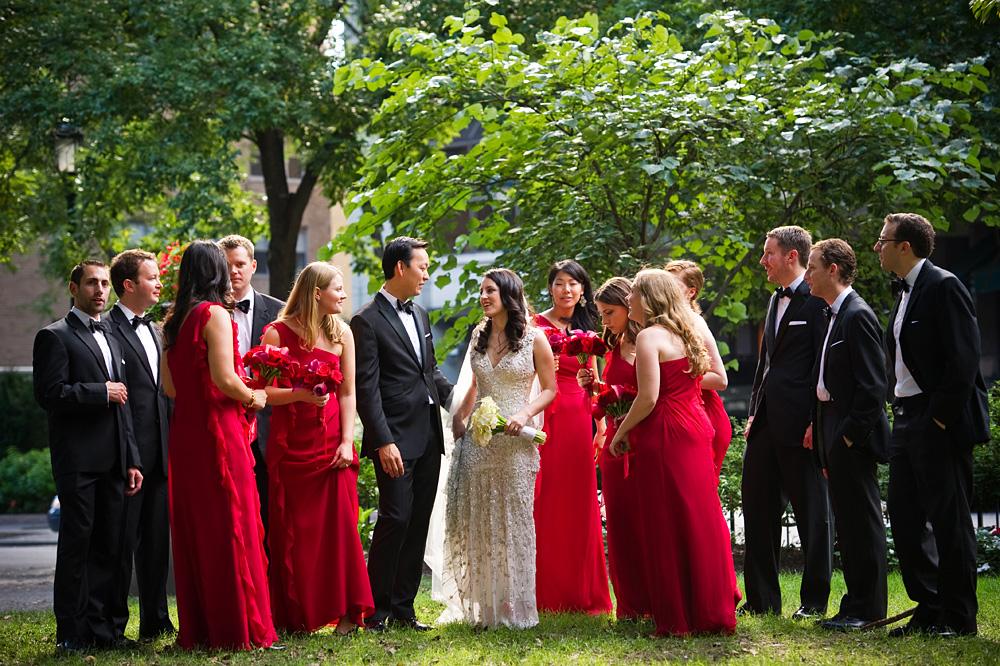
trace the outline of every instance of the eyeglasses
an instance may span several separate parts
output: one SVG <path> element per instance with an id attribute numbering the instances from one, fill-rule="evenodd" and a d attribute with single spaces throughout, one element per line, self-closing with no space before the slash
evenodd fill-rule
<path id="1" fill-rule="evenodd" d="M 907 242 L 903 239 L 887 238 L 879 237 L 875 244 L 878 247 L 883 247 L 886 243 L 895 242 Z"/>

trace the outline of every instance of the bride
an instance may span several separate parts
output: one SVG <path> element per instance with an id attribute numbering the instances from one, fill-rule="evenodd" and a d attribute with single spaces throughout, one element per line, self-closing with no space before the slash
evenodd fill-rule
<path id="1" fill-rule="evenodd" d="M 456 441 L 448 477 L 440 599 L 447 604 L 439 622 L 462 621 L 481 627 L 505 626 L 525 629 L 537 624 L 533 506 L 535 480 L 540 458 L 535 443 L 519 435 L 555 398 L 554 360 L 549 344 L 529 322 L 522 282 L 514 272 L 501 268 L 488 270 L 481 283 L 480 302 L 486 318 L 474 330 L 466 362 L 471 369 L 470 387 L 455 409 L 452 426 Z M 489 395 L 508 422 L 504 433 L 493 435 L 485 446 L 475 442 L 466 424 L 475 407 Z M 537 374 L 540 390 L 534 397 L 532 387 Z"/>

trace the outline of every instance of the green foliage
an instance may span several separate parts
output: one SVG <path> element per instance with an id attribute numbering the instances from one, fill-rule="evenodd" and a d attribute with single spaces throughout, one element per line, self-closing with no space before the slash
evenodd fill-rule
<path id="1" fill-rule="evenodd" d="M 46 413 L 34 399 L 32 377 L 31 373 L 3 372 L 0 376 L 0 451 L 14 448 L 23 451 L 48 447 L 48 429 Z"/>
<path id="2" fill-rule="evenodd" d="M 43 512 L 47 510 L 56 492 L 54 480 L 52 474 L 49 449 L 37 449 L 23 452 L 9 447 L 0 459 L 0 512 L 19 513 Z"/>
<path id="3" fill-rule="evenodd" d="M 559 21 L 530 48 L 501 15 L 472 9 L 447 21 L 448 38 L 416 30 L 396 30 L 391 37 L 396 61 L 355 60 L 336 72 L 336 91 L 386 90 L 388 94 L 367 131 L 378 139 L 369 145 L 360 177 L 347 203 L 352 223 L 328 248 L 353 253 L 359 270 L 370 266 L 386 231 L 424 236 L 442 257 L 445 271 L 457 266 L 453 253 L 483 249 L 500 253 L 496 263 L 520 272 L 533 300 L 544 299 L 544 265 L 569 256 L 582 262 L 597 281 L 681 255 L 700 262 L 706 273 L 705 311 L 734 323 L 761 316 L 763 304 L 743 305 L 764 280 L 753 264 L 765 231 L 779 224 L 796 224 L 867 248 L 886 209 L 918 210 L 943 227 L 966 214 L 988 224 L 1000 224 L 997 205 L 988 194 L 995 186 L 995 146 L 983 140 L 970 119 L 986 89 L 982 60 L 935 68 L 911 59 L 882 65 L 844 52 L 830 34 L 784 33 L 775 23 L 730 12 L 703 16 L 701 45 L 688 50 L 662 14 L 622 19 L 602 36 L 596 15 Z M 470 307 L 481 266 L 472 261 L 461 270 L 459 297 L 438 314 L 449 319 Z M 445 149 L 462 131 L 481 126 L 482 138 L 468 154 L 454 155 Z M 438 350 L 444 354 L 464 336 L 472 317 L 450 328 Z M 881 284 L 865 291 L 888 301 L 888 290 Z M 881 271 L 864 271 L 874 281 Z"/>
<path id="4" fill-rule="evenodd" d="M 40 235 L 50 244 L 53 269 L 62 276 L 68 266 L 89 253 L 109 254 L 139 239 L 127 237 L 132 223 L 140 223 L 153 233 L 140 244 L 156 252 L 169 240 L 214 237 L 235 231 L 256 239 L 264 230 L 264 210 L 259 199 L 240 188 L 248 163 L 241 150 L 259 152 L 267 198 L 273 255 L 291 243 L 292 263 L 302 212 L 315 184 L 322 184 L 329 198 L 336 200 L 353 179 L 359 156 L 355 133 L 362 111 L 356 100 L 331 96 L 335 61 L 328 38 L 331 26 L 346 4 L 339 0 L 300 0 L 277 4 L 215 0 L 172 0 L 155 4 L 111 0 L 94 4 L 16 3 L 0 8 L 0 62 L 0 234 L 0 260 L 25 249 Z M 79 127 L 84 135 L 75 178 L 59 178 L 53 155 L 53 130 L 63 119 Z M 304 167 L 297 189 L 290 191 L 284 150 L 292 149 Z M 75 209 L 68 213 L 66 194 L 75 194 Z"/>
<path id="5" fill-rule="evenodd" d="M 969 0 L 969 6 L 978 21 L 985 22 L 1000 17 L 1000 0 Z"/>
<path id="6" fill-rule="evenodd" d="M 359 508 L 358 528 L 363 548 L 367 551 L 370 545 L 373 527 L 371 520 L 373 514 L 377 509 L 379 495 L 373 460 L 366 457 L 360 457 L 359 471 L 357 485 Z M 360 452 L 361 442 L 361 428 L 356 428 L 355 446 Z"/>
<path id="7" fill-rule="evenodd" d="M 994 527 L 985 527 L 976 530 L 977 550 L 977 562 L 980 573 L 988 573 L 992 575 L 1000 574 L 1000 528 Z"/>
<path id="8" fill-rule="evenodd" d="M 973 508 L 980 511 L 996 511 L 1000 506 L 1000 380 L 990 388 L 988 395 L 989 414 L 991 434 L 990 441 L 981 446 L 975 447 L 973 451 L 974 462 L 973 471 Z"/>
<path id="9" fill-rule="evenodd" d="M 746 446 L 746 441 L 743 434 L 747 421 L 731 418 L 733 433 L 732 439 L 723 461 L 718 490 L 723 510 L 726 515 L 741 509 L 741 487 L 743 462 Z"/>

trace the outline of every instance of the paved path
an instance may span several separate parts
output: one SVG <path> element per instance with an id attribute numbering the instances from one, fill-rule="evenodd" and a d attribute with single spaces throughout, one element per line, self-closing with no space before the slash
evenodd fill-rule
<path id="1" fill-rule="evenodd" d="M 26 514 L 16 515 L 0 514 L 0 612 L 15 610 L 50 610 L 52 606 L 52 588 L 56 555 L 57 534 L 49 530 L 45 514 Z"/>

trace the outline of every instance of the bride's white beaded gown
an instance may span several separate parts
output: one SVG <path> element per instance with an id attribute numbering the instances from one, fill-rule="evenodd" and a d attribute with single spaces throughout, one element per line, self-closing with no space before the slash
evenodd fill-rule
<path id="1" fill-rule="evenodd" d="M 494 435 L 486 447 L 477 445 L 469 432 L 455 444 L 448 480 L 442 590 L 447 606 L 439 622 L 462 621 L 481 627 L 505 626 L 525 629 L 538 623 L 535 569 L 535 535 L 533 519 L 533 503 L 535 480 L 539 467 L 539 454 L 535 444 L 521 437 Z M 511 417 L 529 402 L 534 378 L 533 340 L 537 329 L 529 325 L 517 351 L 506 352 L 493 367 L 487 355 L 470 348 L 469 361 L 477 383 L 477 403 L 488 395 L 496 402 L 502 415 Z M 478 328 L 472 339 L 478 339 Z"/>

